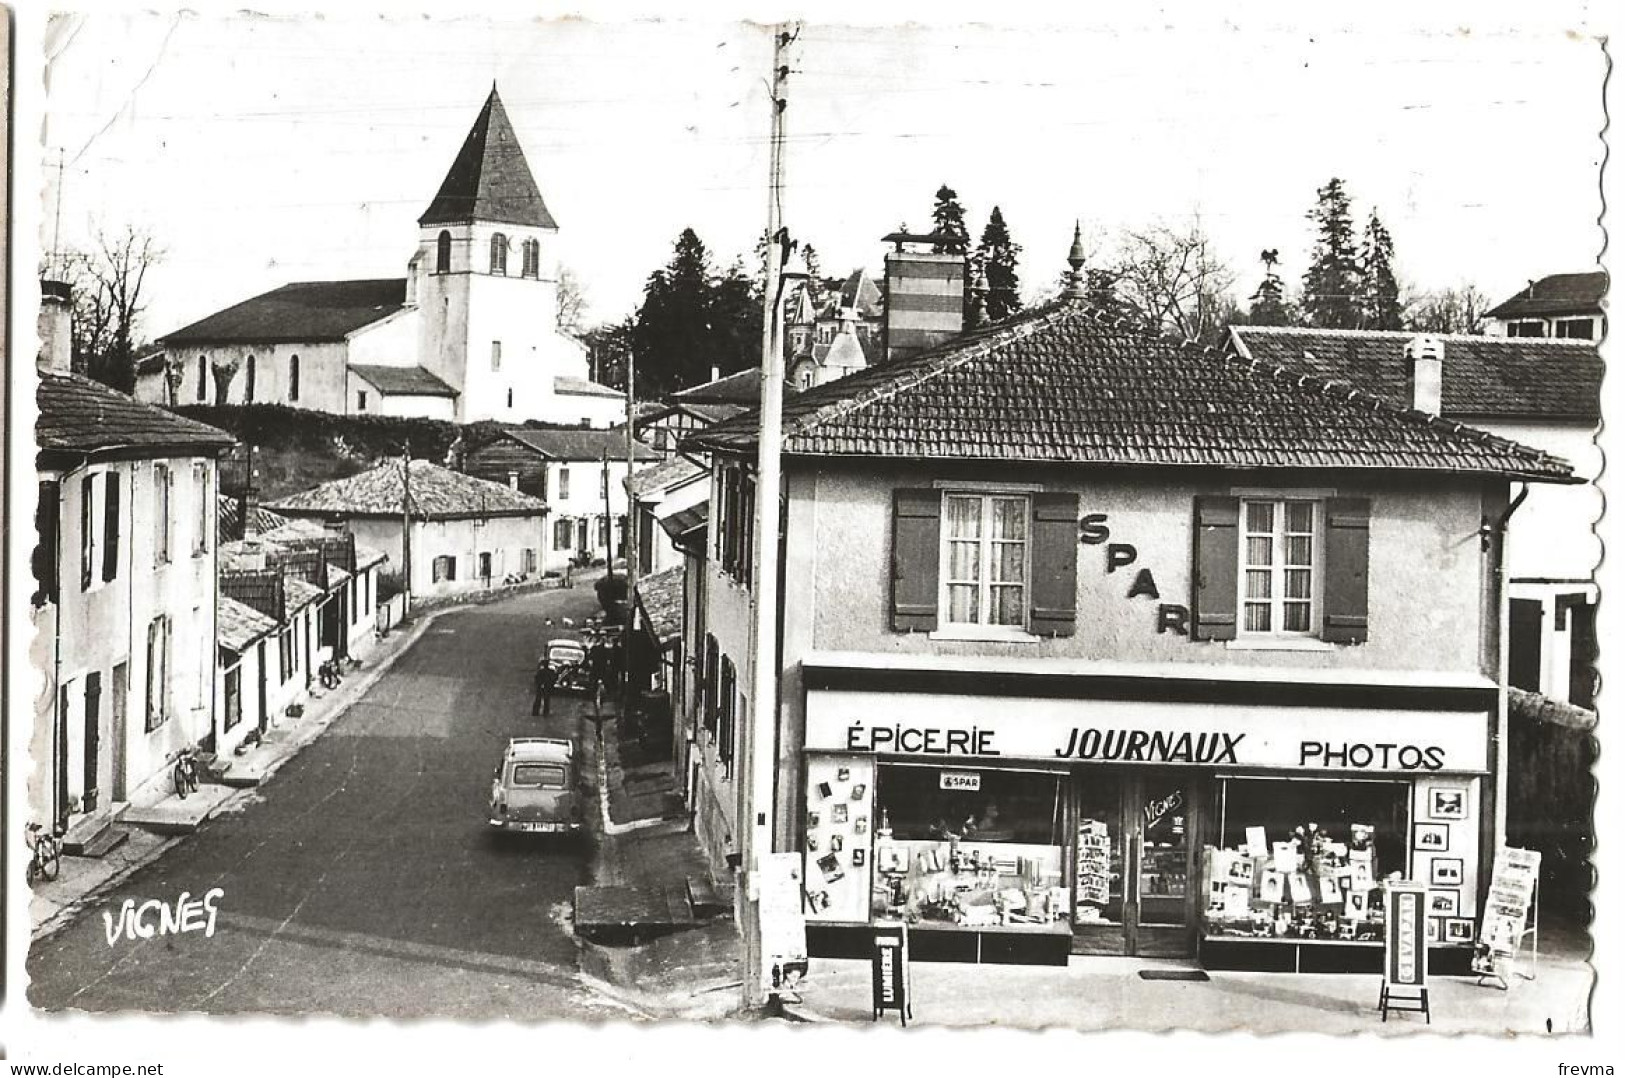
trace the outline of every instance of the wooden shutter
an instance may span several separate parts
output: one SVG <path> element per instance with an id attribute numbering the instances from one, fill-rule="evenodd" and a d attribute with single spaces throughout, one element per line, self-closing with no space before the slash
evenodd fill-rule
<path id="1" fill-rule="evenodd" d="M 60 507 L 61 487 L 58 481 L 47 480 L 38 483 L 39 495 L 36 512 L 36 526 L 37 540 L 32 559 L 33 574 L 37 585 L 33 604 L 56 603 L 59 597 L 59 564 L 58 531 L 60 524 Z"/>
<path id="2" fill-rule="evenodd" d="M 1195 529 L 1192 583 L 1192 638 L 1196 640 L 1234 640 L 1237 634 L 1238 556 L 1239 499 L 1227 496 L 1197 496 L 1195 503 Z"/>
<path id="3" fill-rule="evenodd" d="M 1325 504 L 1326 529 L 1325 538 L 1325 573 L 1323 597 L 1324 623 L 1322 637 L 1326 642 L 1352 644 L 1366 642 L 1368 634 L 1368 581 L 1370 500 L 1361 498 L 1331 498 Z"/>
<path id="4" fill-rule="evenodd" d="M 1069 636 L 1075 633 L 1076 615 L 1078 528 L 1078 496 L 1070 491 L 1034 494 L 1033 505 L 1030 630 L 1038 635 Z"/>
<path id="5" fill-rule="evenodd" d="M 94 476 L 87 476 L 81 481 L 80 496 L 80 552 L 81 556 L 80 573 L 81 590 L 88 590 L 92 582 L 94 573 L 93 557 L 94 547 L 93 530 Z"/>
<path id="6" fill-rule="evenodd" d="M 938 624 L 941 493 L 931 489 L 899 489 L 894 492 L 892 571 L 892 626 L 895 631 L 934 631 Z"/>
<path id="7" fill-rule="evenodd" d="M 102 581 L 110 581 L 116 578 L 118 562 L 120 529 L 120 473 L 108 472 L 105 478 L 106 491 L 105 496 L 104 543 L 102 562 Z"/>

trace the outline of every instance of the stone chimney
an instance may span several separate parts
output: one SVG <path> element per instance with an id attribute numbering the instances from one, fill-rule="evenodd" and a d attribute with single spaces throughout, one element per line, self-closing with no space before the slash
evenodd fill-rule
<path id="1" fill-rule="evenodd" d="M 41 280 L 41 303 L 37 325 L 40 347 L 36 363 L 41 370 L 66 373 L 73 369 L 72 352 L 72 294 L 70 284 L 61 281 Z"/>
<path id="2" fill-rule="evenodd" d="M 883 353 L 886 360 L 914 354 L 936 346 L 964 332 L 965 256 L 959 253 L 933 253 L 920 247 L 937 244 L 939 236 L 894 232 L 883 239 L 895 246 L 886 256 L 884 277 L 885 317 L 883 328 Z"/>
<path id="3" fill-rule="evenodd" d="M 1440 413 L 1442 397 L 1442 369 L 1444 354 L 1444 342 L 1436 336 L 1419 335 L 1405 344 L 1406 370 L 1406 386 L 1408 402 L 1413 409 L 1435 416 Z"/>

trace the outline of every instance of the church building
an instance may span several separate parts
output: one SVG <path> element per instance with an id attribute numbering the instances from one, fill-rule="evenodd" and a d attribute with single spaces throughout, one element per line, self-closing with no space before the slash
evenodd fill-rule
<path id="1" fill-rule="evenodd" d="M 410 415 L 457 421 L 548 422 L 606 427 L 624 417 L 620 393 L 590 380 L 585 346 L 557 328 L 556 222 L 544 200 L 494 86 L 432 201 L 418 220 L 416 245 L 404 278 L 291 283 L 227 308 L 160 338 L 159 349 L 138 366 L 137 397 L 166 405 L 269 403 L 342 414 Z"/>

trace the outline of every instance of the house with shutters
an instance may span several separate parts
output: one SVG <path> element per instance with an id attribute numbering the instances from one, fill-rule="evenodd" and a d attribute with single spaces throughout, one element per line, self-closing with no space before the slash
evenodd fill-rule
<path id="1" fill-rule="evenodd" d="M 402 574 L 402 585 L 413 601 L 478 591 L 540 576 L 547 504 L 506 484 L 490 482 L 414 458 L 407 469 L 399 459 L 385 459 L 357 475 L 336 479 L 269 504 L 270 509 L 299 523 L 321 525 L 332 535 L 353 537 L 357 547 L 382 552 Z M 376 612 L 376 591 L 368 608 Z M 334 641 L 343 635 L 334 629 Z"/>
<path id="2" fill-rule="evenodd" d="M 543 571 L 562 571 L 576 561 L 611 560 L 625 555 L 628 498 L 625 483 L 628 472 L 626 429 L 546 428 L 530 427 L 505 428 L 496 439 L 465 456 L 462 469 L 471 475 L 506 486 L 546 503 L 548 512 L 547 535 L 539 556 Z M 632 441 L 633 464 L 640 465 L 659 460 L 659 454 L 640 441 Z"/>
<path id="3" fill-rule="evenodd" d="M 784 405 L 781 627 L 773 648 L 777 699 L 750 697 L 757 418 L 731 418 L 684 440 L 713 461 L 703 643 L 696 655 L 700 717 L 693 754 L 696 834 L 719 870 L 740 854 L 740 828 L 757 813 L 770 820 L 772 850 L 802 854 L 809 947 L 814 955 L 863 954 L 875 921 L 907 918 L 916 959 L 1064 964 L 1073 953 L 1195 957 L 1208 966 L 1293 970 L 1379 969 L 1382 944 L 1368 905 L 1374 883 L 1393 872 L 1449 891 L 1431 911 L 1435 970 L 1466 967 L 1462 925 L 1480 910 L 1504 817 L 1503 555 L 1514 485 L 1574 483 L 1572 468 L 1556 456 L 1300 371 L 1158 338 L 1090 312 L 1078 270 L 1060 301 L 788 397 Z M 772 760 L 771 804 L 751 804 L 749 759 Z"/>
<path id="4" fill-rule="evenodd" d="M 129 804 L 148 805 L 170 794 L 167 763 L 181 747 L 214 747 L 221 733 L 214 705 L 217 546 L 216 500 L 218 457 L 234 443 L 229 434 L 137 400 L 55 365 L 66 361 L 65 351 L 47 347 L 39 374 L 37 439 L 38 504 L 36 522 L 33 660 L 44 679 L 28 749 L 39 766 L 28 783 L 29 814 L 34 821 L 66 827 L 69 852 L 97 853 L 110 825 Z M 67 338 L 66 308 L 59 325 L 43 335 L 49 343 Z"/>
<path id="5" fill-rule="evenodd" d="M 1602 303 L 1607 287 L 1607 273 L 1597 270 L 1588 272 L 1556 274 L 1530 281 L 1526 287 L 1486 312 L 1485 332 L 1494 336 L 1580 340 L 1600 342 L 1605 324 Z"/>

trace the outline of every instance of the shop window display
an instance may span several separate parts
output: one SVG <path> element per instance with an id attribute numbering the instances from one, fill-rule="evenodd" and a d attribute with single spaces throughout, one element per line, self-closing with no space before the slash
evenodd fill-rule
<path id="1" fill-rule="evenodd" d="M 882 764 L 876 768 L 875 876 L 871 907 L 874 917 L 969 927 L 1066 928 L 1071 906 L 1064 883 L 1063 844 L 1065 820 L 1062 775 L 1047 773 Z"/>
<path id="2" fill-rule="evenodd" d="M 1203 850 L 1203 884 L 1206 896 L 1204 927 L 1206 935 L 1305 940 L 1381 941 L 1382 881 L 1386 875 L 1398 876 L 1405 866 L 1411 786 L 1405 783 L 1232 780 L 1220 785 L 1220 845 Z"/>

